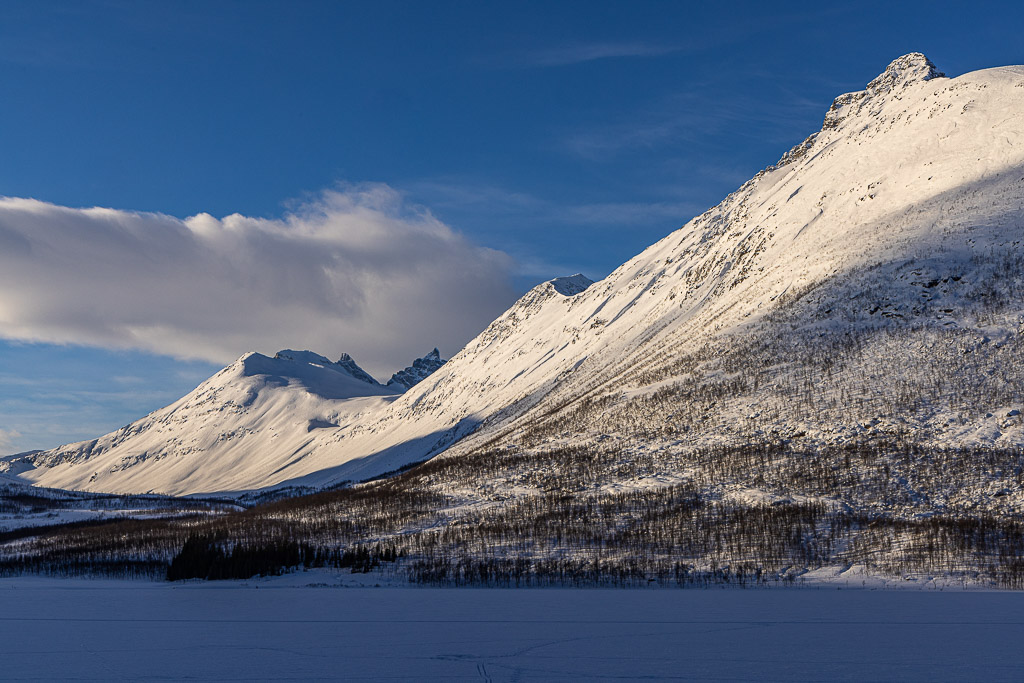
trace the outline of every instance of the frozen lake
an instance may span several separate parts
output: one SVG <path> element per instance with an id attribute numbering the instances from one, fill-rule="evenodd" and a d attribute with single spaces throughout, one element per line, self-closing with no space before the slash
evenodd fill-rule
<path id="1" fill-rule="evenodd" d="M 224 583 L 178 585 L 152 583 L 25 578 L 0 580 L 0 679 L 134 680 L 196 678 L 219 680 L 286 679 L 531 681 L 535 680 L 969 680 L 1022 680 L 1024 671 L 1024 593 L 912 590 L 900 591 L 817 589 L 637 590 L 361 588 L 303 587 L 299 578 L 248 584 Z"/>

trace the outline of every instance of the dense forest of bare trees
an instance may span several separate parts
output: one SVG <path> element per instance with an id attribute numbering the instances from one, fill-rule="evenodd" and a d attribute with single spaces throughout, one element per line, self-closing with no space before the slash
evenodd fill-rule
<path id="1" fill-rule="evenodd" d="M 896 443 L 868 443 L 821 450 L 798 450 L 781 441 L 736 447 L 707 447 L 673 455 L 575 447 L 529 453 L 506 450 L 435 459 L 393 477 L 353 487 L 272 501 L 234 512 L 194 510 L 177 518 L 115 520 L 0 533 L 0 573 L 96 574 L 164 578 L 238 578 L 279 573 L 294 567 L 336 567 L 351 571 L 384 571 L 412 582 L 447 585 L 631 585 L 786 584 L 809 569 L 862 564 L 870 572 L 891 576 L 942 576 L 1010 588 L 1024 588 L 1024 529 L 1018 511 L 1024 452 L 1018 449 L 929 449 Z M 955 493 L 973 480 L 989 482 L 991 491 L 982 512 L 975 501 L 959 500 Z"/>

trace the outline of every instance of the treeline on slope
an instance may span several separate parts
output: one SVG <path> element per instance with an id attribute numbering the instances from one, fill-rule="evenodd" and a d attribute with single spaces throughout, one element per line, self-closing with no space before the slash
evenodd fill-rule
<path id="1" fill-rule="evenodd" d="M 877 574 L 942 575 L 1024 589 L 1024 533 L 1016 503 L 1002 503 L 1021 491 L 1022 450 L 968 449 L 929 450 L 900 443 L 857 444 L 818 451 L 797 449 L 781 441 L 732 447 L 705 448 L 674 455 L 569 447 L 545 452 L 486 451 L 457 458 L 437 458 L 397 476 L 357 487 L 286 499 L 219 516 L 197 514 L 177 519 L 137 520 L 47 530 L 36 537 L 0 545 L 0 574 L 31 572 L 63 575 L 85 573 L 162 578 L 242 578 L 279 573 L 293 567 L 325 566 L 364 571 L 374 568 L 413 582 L 446 585 L 648 585 L 769 584 L 789 581 L 806 570 L 826 566 L 861 564 Z M 956 501 L 954 492 L 974 480 L 993 489 L 985 506 Z M 751 488 L 761 491 L 761 499 L 745 494 Z"/>
<path id="2" fill-rule="evenodd" d="M 123 495 L 70 491 L 32 487 L 27 485 L 0 485 L 0 514 L 20 515 L 45 513 L 57 510 L 70 510 L 83 509 L 115 512 L 119 510 L 149 510 L 154 514 L 189 511 L 215 511 L 237 508 L 233 501 L 214 498 L 177 498 L 152 494 L 142 495 Z"/>

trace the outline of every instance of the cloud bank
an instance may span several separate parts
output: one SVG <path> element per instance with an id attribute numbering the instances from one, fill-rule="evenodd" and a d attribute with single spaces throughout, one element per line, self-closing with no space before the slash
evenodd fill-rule
<path id="1" fill-rule="evenodd" d="M 280 219 L 253 218 L 235 214 L 219 219 L 204 213 L 183 220 L 165 215 L 99 208 L 73 209 L 30 199 L 0 198 L 0 337 L 24 341 L 83 344 L 111 348 L 139 349 L 179 357 L 226 363 L 248 350 L 272 352 L 282 348 L 309 348 L 332 357 L 347 351 L 380 379 L 436 346 L 451 356 L 515 299 L 509 278 L 512 262 L 504 253 L 474 245 L 421 208 L 407 206 L 397 192 L 384 185 L 360 185 L 326 192 Z"/>

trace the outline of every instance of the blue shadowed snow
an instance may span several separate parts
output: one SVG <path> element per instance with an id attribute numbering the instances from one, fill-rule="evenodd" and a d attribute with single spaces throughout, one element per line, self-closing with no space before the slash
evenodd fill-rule
<path id="1" fill-rule="evenodd" d="M 206 680 L 342 678 L 352 680 L 819 680 L 1019 680 L 1024 669 L 1024 593 L 809 589 L 799 590 L 527 590 L 319 588 L 295 586 L 297 575 L 282 583 L 185 585 L 25 578 L 0 580 L 0 658 L 3 678 L 108 680 L 199 677 Z"/>

